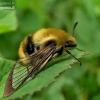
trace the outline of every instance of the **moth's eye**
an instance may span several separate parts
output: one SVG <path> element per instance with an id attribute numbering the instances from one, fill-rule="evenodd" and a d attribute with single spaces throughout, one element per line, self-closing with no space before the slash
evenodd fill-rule
<path id="1" fill-rule="evenodd" d="M 76 47 L 77 45 L 77 44 L 70 40 L 66 42 L 65 47 Z"/>
<path id="2" fill-rule="evenodd" d="M 74 43 L 70 40 L 71 41 L 67 41 L 66 44 L 69 45 Z"/>

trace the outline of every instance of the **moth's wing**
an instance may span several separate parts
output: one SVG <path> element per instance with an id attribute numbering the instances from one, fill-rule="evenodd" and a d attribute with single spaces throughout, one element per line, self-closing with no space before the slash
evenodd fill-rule
<path id="1" fill-rule="evenodd" d="M 6 97 L 10 95 L 20 88 L 20 87 L 30 79 L 32 79 L 32 77 L 34 77 L 46 64 L 51 58 L 53 55 L 56 48 L 56 47 L 55 45 L 51 45 L 43 49 L 41 49 L 31 55 L 21 59 L 17 61 L 13 67 L 10 72 L 7 80 L 6 83 L 4 91 L 4 97 Z M 19 63 L 25 62 L 25 60 L 28 64 L 25 66 L 23 66 Z"/>

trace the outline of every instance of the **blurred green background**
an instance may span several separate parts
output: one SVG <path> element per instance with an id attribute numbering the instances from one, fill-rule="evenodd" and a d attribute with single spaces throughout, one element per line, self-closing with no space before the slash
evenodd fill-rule
<path id="1" fill-rule="evenodd" d="M 82 65 L 83 66 L 79 66 L 79 64 L 75 64 L 72 69 L 69 69 L 62 74 L 58 79 L 57 77 L 57 82 L 54 83 L 47 88 L 46 88 L 41 91 L 34 93 L 34 95 L 29 94 L 23 97 L 24 100 L 100 100 L 100 45 L 100 0 L 17 0 L 13 1 L 12 6 L 16 7 L 15 8 L 14 10 L 0 10 L 0 56 L 1 56 L 7 59 L 17 60 L 18 58 L 18 54 L 17 54 L 20 43 L 24 38 L 25 36 L 38 30 L 42 28 L 47 28 L 51 27 L 63 29 L 64 30 L 70 34 L 72 34 L 72 29 L 75 22 L 78 21 L 79 23 L 76 29 L 75 30 L 75 37 L 77 41 L 78 47 L 79 48 L 84 50 L 90 53 L 95 56 L 95 58 L 88 56 L 81 59 Z M 2 2 L 12 2 L 12 0 L 0 0 L 0 7 L 3 5 Z M 21 99 L 17 99 L 15 100 L 19 100 Z"/>

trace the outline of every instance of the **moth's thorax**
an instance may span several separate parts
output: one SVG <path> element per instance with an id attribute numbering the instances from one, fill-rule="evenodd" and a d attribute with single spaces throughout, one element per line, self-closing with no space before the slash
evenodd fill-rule
<path id="1" fill-rule="evenodd" d="M 58 47 L 64 45 L 67 40 L 69 37 L 69 36 L 65 31 L 58 29 L 52 28 L 48 28 L 50 29 L 42 29 L 36 32 L 33 37 L 33 40 L 36 45 L 43 45 L 48 41 L 54 40 L 56 43 Z"/>
<path id="2" fill-rule="evenodd" d="M 19 57 L 21 58 L 26 56 L 27 54 L 27 50 L 26 49 L 28 45 L 31 46 L 28 44 L 32 43 L 33 47 L 34 51 L 33 49 L 34 52 L 33 53 L 35 52 L 35 48 L 36 50 L 38 46 L 40 50 L 41 47 L 41 49 L 47 46 L 53 42 L 57 43 L 56 44 L 56 48 L 55 52 L 62 48 L 66 43 L 66 42 L 70 40 L 75 44 L 76 44 L 76 40 L 74 38 L 64 31 L 59 29 L 53 28 L 49 28 L 47 29 L 41 29 L 33 34 L 30 35 L 25 38 L 21 43 L 19 50 Z"/>

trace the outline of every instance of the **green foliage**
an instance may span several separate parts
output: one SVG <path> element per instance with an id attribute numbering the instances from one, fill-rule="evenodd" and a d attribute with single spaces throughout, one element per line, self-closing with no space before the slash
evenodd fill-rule
<path id="1" fill-rule="evenodd" d="M 28 84 L 25 85 L 19 90 L 9 97 L 6 98 L 8 99 L 12 99 L 20 97 L 26 94 L 30 94 L 35 92 L 36 91 L 40 90 L 44 87 L 48 86 L 49 84 L 54 82 L 55 80 L 54 78 L 58 76 L 59 76 L 60 73 L 71 67 L 72 64 L 76 62 L 76 60 L 75 59 L 71 59 L 66 56 L 62 56 L 62 57 L 59 58 L 59 57 L 55 59 L 52 60 L 52 63 L 50 63 L 47 65 L 47 69 L 46 69 L 36 76 L 35 79 L 31 80 Z M 8 71 L 9 68 L 9 71 L 14 64 L 12 61 L 9 61 L 1 58 L 0 60 L 1 64 L 0 62 L 0 67 L 4 66 L 3 67 L 3 68 L 2 72 L 0 76 L 1 76 L 0 93 L 0 97 L 4 96 L 3 95 L 4 89 L 4 85 L 7 79 L 8 74 L 6 75 L 4 74 Z M 76 55 L 77 58 L 79 58 L 83 56 L 84 55 L 85 55 L 87 54 L 83 52 L 79 53 L 77 50 L 74 55 Z M 8 66 L 8 69 L 7 68 Z"/>
<path id="2" fill-rule="evenodd" d="M 10 10 L 6 11 L 7 10 L 3 11 L 5 10 L 0 10 L 0 34 L 3 33 L 5 33 L 11 31 L 15 31 L 16 30 L 18 25 L 17 24 L 16 12 L 14 11 L 8 11 Z"/>
<path id="3" fill-rule="evenodd" d="M 82 64 L 81 68 L 78 64 L 73 65 L 72 69 L 69 69 L 65 71 L 62 75 L 57 78 L 57 82 L 54 83 L 48 87 L 37 92 L 34 91 L 36 91 L 47 85 L 47 84 L 52 82 L 54 79 L 53 77 L 66 68 L 70 67 L 66 65 L 72 62 L 69 61 L 73 59 L 71 59 L 65 60 L 66 64 L 62 62 L 63 62 L 60 57 L 61 63 L 60 61 L 50 63 L 49 68 L 46 68 L 44 71 L 37 75 L 36 79 L 31 81 L 20 89 L 20 90 L 11 96 L 11 98 L 13 98 L 17 100 L 21 100 L 22 98 L 25 100 L 58 100 L 99 100 L 100 98 L 100 91 L 99 93 L 100 85 L 100 49 L 99 45 L 100 41 L 100 9 L 100 0 L 67 0 L 16 0 L 14 6 L 15 4 L 15 10 L 4 10 L 0 11 L 0 57 L 5 57 L 3 58 L 17 60 L 18 56 L 17 52 L 21 41 L 22 41 L 25 36 L 38 30 L 38 29 L 52 27 L 63 29 L 71 35 L 72 33 L 72 29 L 75 22 L 78 21 L 79 23 L 75 30 L 75 39 L 77 40 L 77 44 L 78 48 L 82 49 L 90 53 L 95 56 L 95 58 L 89 57 L 90 56 L 81 59 Z M 1 98 L 3 96 L 2 95 L 4 87 L 4 82 L 6 81 L 7 75 L 13 64 L 13 62 L 11 61 L 0 58 L 0 82 L 0 94 Z M 47 76 L 47 75 L 50 69 L 51 71 L 52 69 L 52 76 Z M 41 80 L 46 80 L 42 83 L 44 84 L 39 84 L 38 81 Z M 28 94 L 18 99 L 15 98 L 25 94 Z M 7 2 L 10 0 L 2 0 L 2 2 L 7 1 Z M 52 79 L 51 80 L 47 79 L 48 77 Z M 60 65 L 62 68 L 61 70 L 59 67 Z M 27 91 L 23 90 L 26 88 Z M 78 54 L 83 54 L 79 52 Z M 22 92 L 20 95 L 18 94 Z M 78 55 L 75 56 L 78 57 Z M 29 85 L 32 84 L 34 85 Z M 32 93 L 35 92 L 34 94 Z"/>

